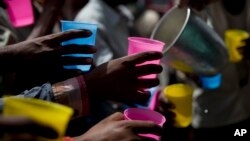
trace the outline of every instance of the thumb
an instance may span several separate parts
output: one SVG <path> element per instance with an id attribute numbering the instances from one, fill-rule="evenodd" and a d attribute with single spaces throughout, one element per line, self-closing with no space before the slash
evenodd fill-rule
<path id="1" fill-rule="evenodd" d="M 108 121 L 106 122 L 111 121 L 117 121 L 124 120 L 124 116 L 121 112 L 117 112 L 113 114 L 104 119 L 103 121 Z"/>

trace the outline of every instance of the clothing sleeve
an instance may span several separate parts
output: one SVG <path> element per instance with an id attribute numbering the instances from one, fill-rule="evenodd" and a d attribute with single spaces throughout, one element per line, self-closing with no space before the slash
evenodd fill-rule
<path id="1" fill-rule="evenodd" d="M 50 83 L 47 83 L 43 84 L 43 85 L 39 87 L 35 87 L 30 90 L 27 90 L 16 96 L 19 97 L 26 97 L 39 99 L 49 101 L 54 101 L 53 98 L 53 92 L 51 86 L 51 84 Z"/>
<path id="2" fill-rule="evenodd" d="M 43 84 L 43 85 L 39 87 L 35 87 L 30 90 L 27 90 L 16 96 L 17 97 L 24 97 L 35 98 L 44 100 L 49 101 L 54 101 L 53 98 L 53 94 L 52 90 L 51 85 L 50 83 L 47 83 Z M 4 106 L 3 103 L 3 98 L 1 98 L 0 101 L 0 113 L 2 113 L 3 107 Z"/>
<path id="3" fill-rule="evenodd" d="M 68 106 L 74 109 L 75 115 L 74 113 L 74 117 L 87 116 L 89 113 L 89 101 L 85 83 L 83 76 L 79 76 L 51 85 L 50 83 L 46 83 L 39 87 L 35 87 L 30 90 L 27 90 L 16 96 L 19 97 L 24 97 L 35 98 L 44 100 L 54 102 Z M 3 107 L 3 100 L 1 97 L 0 102 L 0 112 L 2 111 Z"/>

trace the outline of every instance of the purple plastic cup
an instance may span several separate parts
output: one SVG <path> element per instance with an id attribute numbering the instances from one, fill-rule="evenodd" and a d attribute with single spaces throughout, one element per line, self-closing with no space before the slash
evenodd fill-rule
<path id="1" fill-rule="evenodd" d="M 34 23 L 34 17 L 32 4 L 32 0 L 4 0 L 4 1 L 7 5 L 7 11 L 10 21 L 14 27 L 20 27 L 30 25 Z"/>
<path id="2" fill-rule="evenodd" d="M 155 51 L 162 52 L 163 48 L 165 44 L 166 43 L 164 43 L 160 41 L 147 38 L 137 37 L 129 37 L 128 40 L 128 55 L 131 55 L 137 53 L 149 51 Z M 160 64 L 160 60 L 154 60 L 150 61 L 147 61 L 138 65 L 153 64 Z M 141 78 L 148 79 L 155 78 L 156 76 L 156 74 L 149 74 L 151 75 L 146 75 L 139 77 Z"/>
<path id="3" fill-rule="evenodd" d="M 151 121 L 162 127 L 165 122 L 166 122 L 166 118 L 161 114 L 155 111 L 149 109 L 141 108 L 129 108 L 124 111 L 124 115 L 126 120 L 138 120 L 147 121 Z M 142 136 L 155 139 L 158 140 L 160 140 L 160 136 L 152 134 L 140 134 L 138 135 Z"/>

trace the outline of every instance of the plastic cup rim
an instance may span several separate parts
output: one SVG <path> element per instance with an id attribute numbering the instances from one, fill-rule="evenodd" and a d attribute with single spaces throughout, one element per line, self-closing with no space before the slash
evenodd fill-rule
<path id="1" fill-rule="evenodd" d="M 128 40 L 136 43 L 143 44 L 148 44 L 156 46 L 160 46 L 158 45 L 164 46 L 165 44 L 165 43 L 158 40 L 148 38 L 140 37 L 128 37 Z M 143 40 L 148 41 L 150 42 L 142 42 Z"/>
<path id="2" fill-rule="evenodd" d="M 166 118 L 161 114 L 153 110 L 142 108 L 129 108 L 125 110 L 124 113 L 125 118 L 130 120 L 134 120 L 135 119 L 130 119 L 132 118 L 128 117 L 128 112 L 131 110 L 135 110 L 148 111 L 152 113 L 158 115 L 156 116 L 161 117 L 161 120 L 159 120 L 159 123 L 155 123 L 162 126 L 166 121 Z"/>

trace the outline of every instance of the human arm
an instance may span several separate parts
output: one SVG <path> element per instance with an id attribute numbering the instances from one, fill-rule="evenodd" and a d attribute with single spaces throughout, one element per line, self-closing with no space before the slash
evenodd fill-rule
<path id="1" fill-rule="evenodd" d="M 146 65 L 138 67 L 134 66 L 138 63 L 150 60 L 156 59 L 160 59 L 162 55 L 160 52 L 146 52 L 130 56 L 128 56 L 116 59 L 97 67 L 92 71 L 86 74 L 66 80 L 62 82 L 57 83 L 52 86 L 56 102 L 72 107 L 78 111 L 78 116 L 84 116 L 89 114 L 91 108 L 96 102 L 106 100 L 112 100 L 120 102 L 124 102 L 141 103 L 147 102 L 150 94 L 142 89 L 149 88 L 155 86 L 159 84 L 158 78 L 152 79 L 147 79 L 143 80 L 138 78 L 138 76 L 146 74 L 156 73 L 160 73 L 163 68 L 159 65 Z M 64 99 L 70 99 L 68 100 L 63 100 Z M 64 98 L 62 99 L 58 99 L 59 98 Z"/>
<path id="2" fill-rule="evenodd" d="M 55 24 L 59 19 L 59 15 L 60 16 L 62 12 L 62 8 L 65 2 L 65 0 L 45 0 L 44 7 L 43 5 L 43 10 L 37 21 L 35 26 L 30 34 L 27 39 L 28 40 L 39 37 L 47 35 L 52 33 L 53 28 Z"/>
<path id="3" fill-rule="evenodd" d="M 20 93 L 20 92 L 33 87 L 44 83 L 49 81 L 53 83 L 64 80 L 70 78 L 79 74 L 79 70 L 67 70 L 63 68 L 64 65 L 87 64 L 91 64 L 93 59 L 89 58 L 80 57 L 78 58 L 62 56 L 65 54 L 82 53 L 86 54 L 93 53 L 97 50 L 91 46 L 85 45 L 69 45 L 62 47 L 60 42 L 66 41 L 70 39 L 77 38 L 83 38 L 91 36 L 91 32 L 84 30 L 70 30 L 72 31 L 63 32 L 49 35 L 41 37 L 26 41 L 16 44 L 10 45 L 0 49 L 0 66 L 1 64 L 0 74 L 4 74 L 12 72 L 16 74 L 15 77 L 15 81 L 12 87 L 18 89 L 16 93 Z"/>
<path id="4" fill-rule="evenodd" d="M 156 86 L 160 83 L 158 78 L 148 79 L 141 79 L 137 77 L 150 74 L 156 74 L 161 73 L 162 69 L 161 65 L 151 64 L 138 66 L 136 65 L 144 62 L 152 60 L 161 59 L 163 53 L 159 52 L 144 52 L 128 56 L 127 56 L 112 60 L 97 67 L 92 71 L 84 75 L 85 81 L 87 86 L 87 90 L 89 94 L 91 102 L 95 102 L 106 99 L 113 100 L 121 102 L 134 102 L 143 103 L 147 102 L 149 97 L 149 93 L 146 89 Z"/>
<path id="5" fill-rule="evenodd" d="M 45 100 L 54 101 L 74 108 L 77 112 L 79 116 L 83 116 L 88 114 L 89 110 L 89 104 L 93 104 L 101 100 L 114 100 L 124 102 L 135 102 L 142 103 L 146 102 L 150 96 L 148 92 L 143 89 L 148 88 L 155 86 L 159 84 L 158 78 L 152 79 L 138 79 L 139 76 L 154 73 L 159 73 L 162 71 L 162 67 L 159 65 L 155 65 L 151 64 L 147 65 L 137 66 L 135 65 L 150 60 L 159 59 L 162 57 L 162 53 L 158 52 L 145 52 L 137 54 L 116 59 L 97 67 L 92 71 L 86 74 L 59 82 L 55 83 L 51 86 L 50 84 L 45 84 L 41 87 L 34 88 L 28 91 L 24 92 L 20 95 L 37 98 Z"/>

